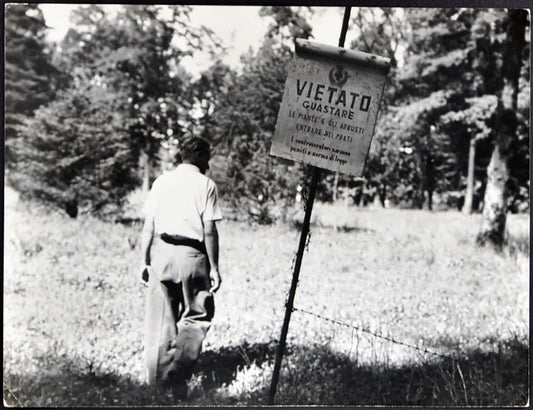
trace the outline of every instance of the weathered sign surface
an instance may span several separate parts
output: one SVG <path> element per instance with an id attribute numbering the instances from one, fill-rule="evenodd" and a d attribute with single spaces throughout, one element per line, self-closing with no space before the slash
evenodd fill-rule
<path id="1" fill-rule="evenodd" d="M 298 39 L 296 39 L 296 53 L 290 67 L 278 116 L 270 154 L 322 168 L 358 176 L 362 174 L 374 130 L 385 81 L 389 69 L 390 59 L 343 48 L 334 47 Z"/>

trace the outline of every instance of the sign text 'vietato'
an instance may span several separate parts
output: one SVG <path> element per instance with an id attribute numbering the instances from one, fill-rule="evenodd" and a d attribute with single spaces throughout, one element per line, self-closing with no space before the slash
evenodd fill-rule
<path id="1" fill-rule="evenodd" d="M 363 170 L 373 133 L 385 80 L 389 67 L 390 59 L 355 51 L 314 43 L 304 40 L 296 39 L 296 53 L 289 70 L 270 154 L 320 167 L 353 175 L 361 175 Z"/>

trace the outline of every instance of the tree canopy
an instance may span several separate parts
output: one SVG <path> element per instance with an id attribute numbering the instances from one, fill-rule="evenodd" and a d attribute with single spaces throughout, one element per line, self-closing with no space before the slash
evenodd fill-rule
<path id="1" fill-rule="evenodd" d="M 188 93 L 189 76 L 179 65 L 181 58 L 190 54 L 204 43 L 197 29 L 189 29 L 186 23 L 190 7 L 172 7 L 170 16 L 162 17 L 161 6 L 126 6 L 110 17 L 98 4 L 77 8 L 73 13 L 74 27 L 68 31 L 61 45 L 61 51 L 57 59 L 69 74 L 69 82 L 51 103 L 36 110 L 36 116 L 26 119 L 19 129 L 26 136 L 18 141 L 14 150 L 17 155 L 16 171 L 10 178 L 14 186 L 27 196 L 39 198 L 68 209 L 84 206 L 96 211 L 106 204 L 120 204 L 127 192 L 135 188 L 142 174 L 147 187 L 153 177 L 150 166 L 160 166 L 159 158 L 168 146 L 167 142 L 182 135 L 190 125 L 191 102 Z M 180 46 L 176 44 L 177 37 L 183 42 Z M 74 216 L 78 211 L 67 211 Z"/>
<path id="2" fill-rule="evenodd" d="M 5 111 L 6 165 L 9 169 L 15 164 L 16 160 L 11 146 L 18 137 L 17 128 L 25 119 L 32 116 L 35 109 L 52 100 L 58 82 L 60 70 L 52 64 L 50 50 L 45 38 L 47 29 L 42 12 L 36 4 L 8 4 L 5 9 L 5 87 Z"/>
<path id="3" fill-rule="evenodd" d="M 45 37 L 46 27 L 38 5 L 19 4 L 6 7 L 6 159 L 10 168 L 7 181 L 25 195 L 55 204 L 74 215 L 79 207 L 92 212 L 101 212 L 107 204 L 121 204 L 129 191 L 142 186 L 147 190 L 154 177 L 179 159 L 179 138 L 187 131 L 204 136 L 213 144 L 212 175 L 219 185 L 223 198 L 247 217 L 266 224 L 284 216 L 304 186 L 305 166 L 268 155 L 295 38 L 313 39 L 313 7 L 261 7 L 258 14 L 270 22 L 259 47 L 242 55 L 240 67 L 226 66 L 220 41 L 210 29 L 190 24 L 191 6 L 124 5 L 112 14 L 99 5 L 80 6 L 72 13 L 72 26 L 54 52 Z M 506 73 L 507 10 L 494 9 L 438 8 L 353 8 L 349 28 L 355 36 L 351 48 L 391 58 L 392 63 L 363 180 L 341 175 L 338 183 L 357 203 L 378 200 L 384 206 L 458 208 L 465 202 L 474 212 L 483 209 L 488 167 L 501 119 L 502 82 L 496 80 Z M 527 209 L 529 178 L 529 41 L 522 45 L 516 92 L 516 127 L 506 149 L 509 171 L 507 180 L 508 208 L 513 211 Z M 208 52 L 213 63 L 197 76 L 187 72 L 181 61 L 199 51 Z M 336 182 L 333 173 L 325 172 L 319 185 L 318 200 L 332 200 Z"/>
<path id="4" fill-rule="evenodd" d="M 83 84 L 60 92 L 57 99 L 51 103 L 38 109 L 33 118 L 20 127 L 20 132 L 24 134 L 24 139 L 19 139 L 13 147 L 16 153 L 18 171 L 11 174 L 10 183 L 24 195 L 61 206 L 72 218 L 77 215 L 79 206 L 88 206 L 91 211 L 99 212 L 105 204 L 120 204 L 126 193 L 139 184 L 135 169 L 138 159 L 131 145 L 128 129 L 121 115 L 126 100 L 119 95 L 109 93 L 100 85 Z"/>
<path id="5" fill-rule="evenodd" d="M 403 41 L 405 46 L 404 63 L 401 68 L 395 68 L 392 75 L 390 94 L 385 97 L 366 176 L 388 193 L 388 199 L 398 203 L 410 200 L 412 205 L 420 207 L 425 202 L 431 209 L 433 193 L 438 193 L 445 205 L 451 205 L 457 192 L 464 192 L 468 172 L 469 140 L 476 139 L 476 168 L 472 171 L 477 181 L 484 187 L 486 179 L 486 168 L 490 155 L 497 97 L 498 86 L 493 76 L 502 74 L 496 62 L 501 60 L 502 37 L 500 26 L 505 13 L 501 10 L 469 9 L 405 9 L 404 13 L 410 28 L 389 43 Z M 524 178 L 515 185 L 527 186 L 528 179 Z M 382 38 L 380 28 L 374 30 L 374 36 Z M 524 155 L 521 165 L 528 160 L 524 150 L 517 149 Z M 357 43 L 361 46 L 374 43 L 367 41 Z M 383 19 L 384 24 L 392 25 Z M 483 195 L 483 189 L 477 195 Z"/>

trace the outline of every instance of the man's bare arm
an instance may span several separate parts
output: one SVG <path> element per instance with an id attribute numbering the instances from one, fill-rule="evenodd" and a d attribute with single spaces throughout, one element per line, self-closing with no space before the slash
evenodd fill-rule
<path id="1" fill-rule="evenodd" d="M 217 229 L 216 225 L 216 221 L 206 221 L 204 227 L 205 243 L 207 254 L 209 260 L 210 266 L 210 271 L 211 287 L 209 291 L 212 293 L 216 292 L 219 288 L 221 283 L 221 278 L 220 276 L 218 263 L 219 261 L 219 238 Z"/>
<path id="2" fill-rule="evenodd" d="M 141 276 L 144 281 L 148 281 L 148 273 L 146 267 L 151 265 L 151 247 L 153 242 L 154 230 L 154 221 L 152 216 L 148 215 L 145 220 L 141 235 L 141 247 L 142 257 L 141 266 L 142 264 L 141 272 Z"/>

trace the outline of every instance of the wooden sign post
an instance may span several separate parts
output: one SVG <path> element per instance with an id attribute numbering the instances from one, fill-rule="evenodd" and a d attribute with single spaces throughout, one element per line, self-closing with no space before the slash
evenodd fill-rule
<path id="1" fill-rule="evenodd" d="M 300 39 L 296 40 L 294 57 L 290 67 L 278 116 L 270 154 L 313 166 L 308 198 L 291 285 L 286 305 L 285 315 L 278 346 L 268 400 L 273 405 L 277 386 L 300 270 L 309 229 L 312 209 L 321 168 L 358 176 L 362 175 L 377 118 L 382 93 L 390 64 L 390 59 L 343 48 L 349 20 L 351 8 L 346 6 L 338 48 Z"/>

